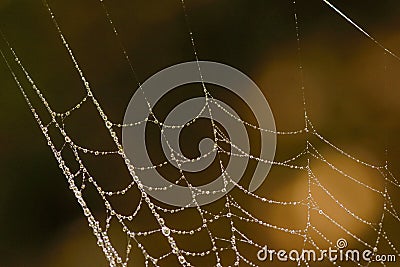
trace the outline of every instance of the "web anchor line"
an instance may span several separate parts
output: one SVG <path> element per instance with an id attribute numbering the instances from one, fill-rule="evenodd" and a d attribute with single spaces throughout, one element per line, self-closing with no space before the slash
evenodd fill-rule
<path id="1" fill-rule="evenodd" d="M 387 53 L 398 60 L 400 60 L 400 57 L 396 54 L 388 49 L 381 43 L 373 37 L 365 30 L 350 18 L 344 13 L 335 6 L 330 2 L 326 0 L 321 0 L 327 5 L 338 14 L 353 26 L 359 31 L 373 42 Z"/>

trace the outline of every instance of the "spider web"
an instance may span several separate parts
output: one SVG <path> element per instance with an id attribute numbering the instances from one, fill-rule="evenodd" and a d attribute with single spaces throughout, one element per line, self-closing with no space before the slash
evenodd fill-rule
<path id="1" fill-rule="evenodd" d="M 37 85 L 11 45 L 6 41 L 13 58 L 31 87 L 26 88 L 2 51 L 2 55 L 18 87 L 26 101 L 84 214 L 110 266 L 144 265 L 149 266 L 257 266 L 267 264 L 257 259 L 257 252 L 267 244 L 278 248 L 321 249 L 340 246 L 335 241 L 344 237 L 349 243 L 349 248 L 370 249 L 374 254 L 382 252 L 399 255 L 397 239 L 391 228 L 398 227 L 400 220 L 393 195 L 398 194 L 400 184 L 389 169 L 387 162 L 381 166 L 365 162 L 352 156 L 325 138 L 317 131 L 307 113 L 301 54 L 301 40 L 299 24 L 294 2 L 294 21 L 299 59 L 300 85 L 303 94 L 304 114 L 304 128 L 292 131 L 274 131 L 244 120 L 231 113 L 217 102 L 210 87 L 202 82 L 201 90 L 206 100 L 203 111 L 211 115 L 212 138 L 215 144 L 212 151 L 217 153 L 217 170 L 227 183 L 219 189 L 224 190 L 229 183 L 234 184 L 236 189 L 215 202 L 204 206 L 197 205 L 197 198 L 202 195 L 215 193 L 196 190 L 195 183 L 179 165 L 185 163 L 184 156 L 169 148 L 179 175 L 171 180 L 192 189 L 194 207 L 171 207 L 151 198 L 145 190 L 168 190 L 169 188 L 152 188 L 140 179 L 142 173 L 154 169 L 167 173 L 163 168 L 171 163 L 163 159 L 151 166 L 134 166 L 127 156 L 121 143 L 121 129 L 146 124 L 153 125 L 163 139 L 167 137 L 159 130 L 163 127 L 185 128 L 191 125 L 166 125 L 160 115 L 149 106 L 151 116 L 125 124 L 111 121 L 102 107 L 62 31 L 50 6 L 45 2 L 45 6 L 64 46 L 82 81 L 86 94 L 76 105 L 63 112 L 56 112 L 46 98 L 45 94 Z M 229 133 L 212 119 L 213 109 L 220 109 L 228 114 L 233 120 L 259 135 L 271 133 L 288 138 L 301 138 L 306 145 L 302 151 L 281 161 L 270 161 L 242 150 L 229 140 Z M 248 159 L 254 164 L 273 164 L 270 179 L 289 174 L 298 178 L 289 182 L 299 183 L 304 192 L 288 196 L 288 201 L 270 198 L 266 190 L 253 193 L 232 178 L 235 174 L 226 172 L 226 157 L 240 157 Z M 81 145 L 68 131 L 68 119 L 85 106 L 91 106 L 95 108 L 114 144 L 115 149 L 108 151 L 93 149 Z M 119 159 L 120 166 L 126 168 L 130 179 L 118 185 L 117 189 L 110 190 L 97 179 L 88 165 L 87 158 L 95 156 L 107 159 L 111 157 Z M 118 30 L 105 3 L 101 0 L 100 4 L 134 76 L 135 69 L 119 36 Z M 360 198 L 365 197 L 368 204 L 374 203 L 373 207 L 364 209 L 338 192 L 347 186 L 358 192 Z M 397 55 L 390 51 L 328 1 L 322 0 L 336 12 L 390 55 L 398 59 Z M 184 0 L 181 2 L 186 21 L 195 61 L 200 61 Z M 321 264 L 343 265 L 339 262 L 330 262 L 326 256 L 322 263 L 315 263 L 303 258 L 290 264 L 310 266 Z M 90 204 L 94 194 L 104 205 L 103 215 L 93 211 Z M 47 113 L 41 115 L 40 107 L 33 104 L 28 91 L 32 92 L 39 98 Z M 116 207 L 115 198 L 126 196 L 128 209 Z M 347 264 L 358 266 L 371 266 L 374 262 L 360 262 L 353 260 Z M 192 161 L 202 161 L 207 155 L 192 158 Z M 285 216 L 293 210 L 296 218 Z M 195 124 L 199 118 L 195 117 L 191 123 Z M 142 91 L 143 97 L 146 102 L 146 92 Z"/>

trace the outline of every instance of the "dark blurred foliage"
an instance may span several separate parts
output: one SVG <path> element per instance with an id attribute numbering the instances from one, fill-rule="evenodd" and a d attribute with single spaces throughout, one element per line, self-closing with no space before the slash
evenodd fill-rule
<path id="1" fill-rule="evenodd" d="M 320 0 L 298 0 L 297 7 L 301 38 L 301 54 L 304 70 L 304 84 L 309 114 L 317 129 L 326 137 L 358 158 L 374 162 L 390 161 L 393 172 L 399 177 L 400 144 L 399 134 L 400 63 L 368 39 Z M 0 266 L 106 266 L 105 260 L 83 218 L 82 213 L 75 200 L 24 100 L 5 65 L 0 63 L 0 182 Z M 298 69 L 298 58 L 292 1 L 248 1 L 242 0 L 200 1 L 186 0 L 189 23 L 194 35 L 196 46 L 200 59 L 225 63 L 240 69 L 252 78 L 262 89 L 273 110 L 279 131 L 303 128 L 301 85 Z M 79 1 L 59 1 L 51 0 L 50 4 L 63 31 L 95 93 L 112 121 L 121 121 L 128 102 L 137 87 L 137 81 L 130 71 L 99 2 L 95 0 Z M 21 0 L 2 0 L 0 4 L 0 28 L 54 108 L 61 111 L 77 103 L 84 95 L 84 90 L 44 6 L 41 1 Z M 123 1 L 105 1 L 135 68 L 137 78 L 141 82 L 163 68 L 181 62 L 194 60 L 188 29 L 180 1 Z M 400 4 L 396 1 L 342 1 L 331 1 L 394 53 L 400 54 Z M 96 112 L 89 110 L 70 120 L 71 131 L 76 130 L 81 141 L 93 148 L 109 148 L 111 144 L 94 125 L 92 129 L 89 122 Z M 304 144 L 278 145 L 278 158 L 282 159 L 299 151 Z M 104 168 L 99 173 L 117 175 L 123 171 Z M 6 43 L 1 41 L 1 48 L 12 62 Z"/>

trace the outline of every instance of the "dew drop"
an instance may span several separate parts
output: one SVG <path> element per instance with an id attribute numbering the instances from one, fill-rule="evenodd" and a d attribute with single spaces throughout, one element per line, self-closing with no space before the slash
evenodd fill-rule
<path id="1" fill-rule="evenodd" d="M 164 236 L 169 236 L 170 234 L 170 229 L 168 227 L 164 226 L 162 228 L 162 232 Z"/>

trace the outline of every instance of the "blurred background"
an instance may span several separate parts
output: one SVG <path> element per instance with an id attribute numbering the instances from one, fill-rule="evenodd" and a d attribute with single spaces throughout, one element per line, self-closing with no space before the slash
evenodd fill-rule
<path id="1" fill-rule="evenodd" d="M 318 132 L 336 145 L 357 158 L 381 166 L 387 160 L 394 175 L 399 178 L 400 143 L 399 134 L 400 62 L 368 39 L 320 0 L 298 0 L 296 5 L 301 37 L 301 57 L 304 74 L 306 105 L 310 118 Z M 80 209 L 6 65 L 3 61 L 0 65 L 0 182 L 0 266 L 108 266 L 94 238 Z M 137 81 L 133 76 L 121 50 L 99 1 L 53 1 L 49 1 L 61 28 L 103 108 L 113 122 L 122 122 L 125 109 L 138 84 L 163 68 L 182 62 L 195 60 L 183 9 L 180 1 L 105 1 L 135 69 Z M 277 129 L 281 131 L 298 130 L 304 127 L 303 106 L 293 7 L 292 1 L 270 0 L 245 1 L 241 0 L 200 1 L 186 0 L 189 23 L 193 33 L 199 58 L 228 64 L 247 74 L 262 90 L 270 105 L 275 117 Z M 0 5 L 0 28 L 35 81 L 55 110 L 62 111 L 75 105 L 86 95 L 79 78 L 59 38 L 48 13 L 41 1 L 15 0 L 1 0 Z M 396 1 L 344 1 L 334 0 L 334 4 L 396 55 L 400 55 L 400 4 Z M 370 220 L 376 222 L 382 212 L 382 199 L 344 181 L 325 170 L 323 164 L 317 162 L 313 167 L 325 177 L 325 183 L 340 200 Z M 83 107 L 78 116 L 71 116 L 67 128 L 80 144 L 98 150 L 112 149 L 112 145 L 93 107 Z M 271 172 L 266 185 L 256 193 L 282 200 L 292 200 L 304 198 L 305 179 L 289 172 L 276 170 Z M 382 190 L 382 178 L 319 144 L 326 158 L 351 172 L 366 183 Z M 291 226 L 304 223 L 304 210 L 287 211 L 271 208 L 257 208 L 264 220 Z M 300 152 L 305 145 L 304 136 L 299 138 L 279 137 L 276 158 L 281 161 Z M 87 160 L 96 169 L 94 177 L 127 175 L 117 164 Z M 260 238 L 259 243 L 280 246 L 295 244 L 290 238 L 266 232 Z M 350 220 L 343 219 L 341 223 L 373 243 L 373 234 Z M 315 224 L 334 240 L 340 234 L 332 223 L 316 218 Z M 345 217 L 335 205 L 330 205 L 322 194 L 316 192 L 315 197 L 333 217 Z M 398 222 L 388 221 L 386 226 L 392 241 L 399 241 Z M 399 190 L 394 189 L 391 196 L 395 207 L 400 201 Z M 2 39 L 0 46 L 10 61 L 14 60 Z M 101 204 L 94 198 L 92 206 L 101 213 Z M 129 203 L 122 201 L 119 207 L 129 209 Z M 131 266 L 142 266 L 140 260 Z M 145 227 L 148 222 L 144 218 L 141 222 Z"/>

